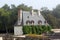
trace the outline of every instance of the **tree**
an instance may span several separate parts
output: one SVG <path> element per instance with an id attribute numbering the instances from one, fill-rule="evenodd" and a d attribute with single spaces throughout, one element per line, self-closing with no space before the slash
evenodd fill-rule
<path id="1" fill-rule="evenodd" d="M 7 32 L 8 25 L 10 21 L 9 22 L 10 15 L 9 17 L 10 13 L 9 12 L 1 8 L 0 9 L 0 14 L 2 25 L 2 29 L 4 32 L 5 28 Z"/>
<path id="2" fill-rule="evenodd" d="M 6 3 L 2 8 L 7 11 L 11 10 L 10 9 L 10 8 Z"/>
<path id="3" fill-rule="evenodd" d="M 27 5 L 22 4 L 20 5 L 16 8 L 21 9 L 27 11 L 33 10 L 32 9 L 31 5 L 29 8 Z"/>
<path id="4" fill-rule="evenodd" d="M 56 6 L 57 7 L 53 9 L 53 14 L 56 18 L 60 18 L 60 4 Z"/>
<path id="5" fill-rule="evenodd" d="M 11 6 L 11 9 L 10 6 L 9 7 L 6 3 L 1 9 L 0 7 L 0 29 L 4 31 L 5 30 L 7 31 L 8 30 L 8 32 L 13 32 L 14 28 L 14 24 L 15 24 L 18 18 L 18 10 L 21 9 L 27 11 L 32 9 L 32 7 L 28 7 L 27 5 L 21 4 L 16 7 L 13 3 Z M 7 29 L 7 30 L 6 30 L 6 29 Z"/>
<path id="6" fill-rule="evenodd" d="M 48 10 L 48 8 L 42 8 L 43 10 L 41 12 L 45 19 L 47 20 L 48 24 L 50 24 L 50 25 L 54 27 L 52 28 L 58 28 L 57 25 L 58 27 L 58 22 L 56 16 L 54 16 L 56 12 L 57 15 L 56 11 L 53 12 L 53 11 Z M 55 12 L 55 13 L 54 14 L 54 12 Z"/>

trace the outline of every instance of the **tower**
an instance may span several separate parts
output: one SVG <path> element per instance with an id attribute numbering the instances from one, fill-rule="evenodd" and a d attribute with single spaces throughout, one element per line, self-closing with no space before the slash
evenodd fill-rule
<path id="1" fill-rule="evenodd" d="M 19 10 L 18 12 L 18 16 L 17 25 L 14 26 L 14 35 L 22 35 L 23 34 L 22 27 L 22 10 Z"/>

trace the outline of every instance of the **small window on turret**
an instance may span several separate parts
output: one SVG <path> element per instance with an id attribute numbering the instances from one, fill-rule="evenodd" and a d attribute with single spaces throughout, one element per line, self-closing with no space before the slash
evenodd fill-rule
<path id="1" fill-rule="evenodd" d="M 26 17 L 29 18 L 29 16 Z"/>

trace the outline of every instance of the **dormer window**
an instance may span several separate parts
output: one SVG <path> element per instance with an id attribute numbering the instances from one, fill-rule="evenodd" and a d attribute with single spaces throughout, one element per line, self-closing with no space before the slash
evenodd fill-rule
<path id="1" fill-rule="evenodd" d="M 34 25 L 34 20 L 31 20 L 31 24 Z"/>
<path id="2" fill-rule="evenodd" d="M 27 19 L 26 24 L 29 25 L 30 23 L 29 19 L 28 21 Z"/>
<path id="3" fill-rule="evenodd" d="M 45 19 L 44 23 L 46 24 L 47 22 Z"/>
<path id="4" fill-rule="evenodd" d="M 45 20 L 44 22 L 46 26 L 48 25 L 47 21 Z"/>
<path id="5" fill-rule="evenodd" d="M 38 24 L 41 25 L 42 23 L 41 19 L 40 21 L 39 19 Z"/>

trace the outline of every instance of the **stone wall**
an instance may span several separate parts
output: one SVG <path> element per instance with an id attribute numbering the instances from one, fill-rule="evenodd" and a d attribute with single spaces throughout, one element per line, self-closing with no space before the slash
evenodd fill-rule
<path id="1" fill-rule="evenodd" d="M 22 35 L 23 33 L 22 26 L 14 26 L 14 35 Z"/>

